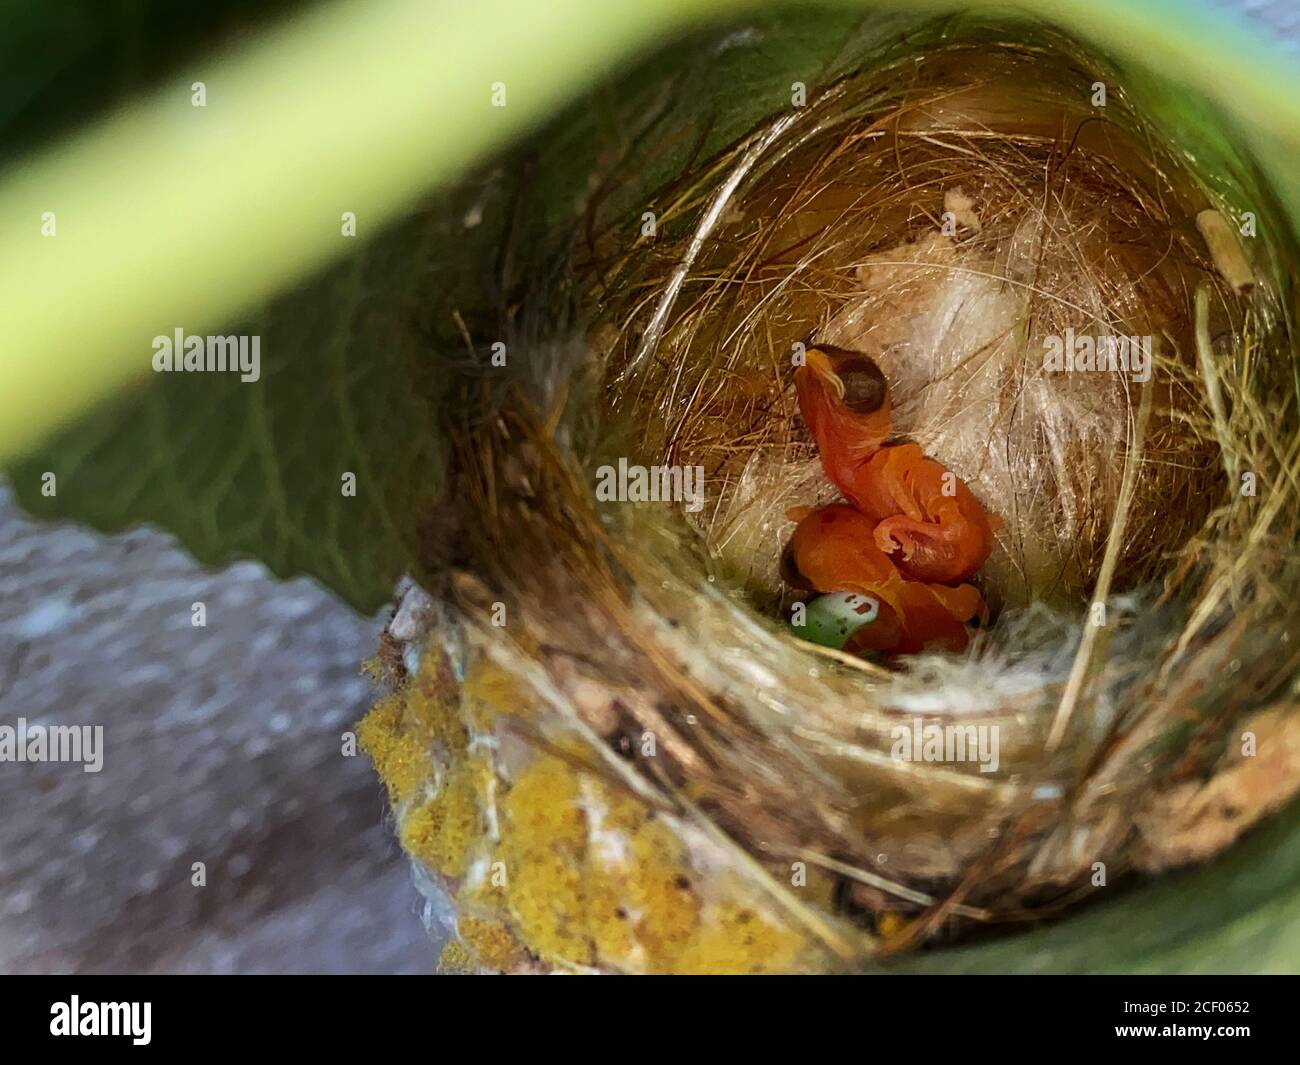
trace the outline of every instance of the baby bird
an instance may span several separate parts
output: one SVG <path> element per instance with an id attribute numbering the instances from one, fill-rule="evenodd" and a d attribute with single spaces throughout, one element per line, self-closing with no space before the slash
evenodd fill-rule
<path id="1" fill-rule="evenodd" d="M 786 581 L 817 592 L 848 592 L 871 597 L 881 605 L 876 619 L 853 634 L 844 649 L 908 654 L 930 649 L 961 651 L 968 643 L 966 622 L 987 619 L 984 601 L 976 588 L 963 582 L 973 576 L 991 553 L 999 521 L 987 514 L 964 482 L 913 444 L 886 445 L 892 429 L 889 388 L 877 363 L 863 354 L 827 347 L 813 347 L 795 376 L 800 408 L 817 445 L 822 468 L 850 504 L 792 510 L 788 516 L 799 522 L 782 562 Z"/>
<path id="2" fill-rule="evenodd" d="M 800 408 L 814 438 L 825 473 L 855 508 L 874 522 L 873 541 L 907 576 L 920 581 L 954 584 L 973 577 L 991 553 L 1000 522 L 988 515 L 965 483 L 939 463 L 926 457 L 917 444 L 885 445 L 891 431 L 891 402 L 887 384 L 877 364 L 865 355 L 827 347 L 807 349 L 806 363 L 794 373 Z"/>
<path id="3" fill-rule="evenodd" d="M 782 563 L 786 582 L 818 592 L 851 592 L 871 597 L 880 604 L 876 618 L 853 635 L 844 650 L 857 653 L 872 651 L 912 654 L 928 649 L 960 651 L 968 645 L 965 623 L 984 616 L 985 606 L 979 591 L 968 583 L 953 587 L 906 579 L 887 555 L 876 546 L 873 535 L 874 521 L 848 505 L 835 505 L 817 508 L 795 508 L 788 515 L 798 523 Z"/>

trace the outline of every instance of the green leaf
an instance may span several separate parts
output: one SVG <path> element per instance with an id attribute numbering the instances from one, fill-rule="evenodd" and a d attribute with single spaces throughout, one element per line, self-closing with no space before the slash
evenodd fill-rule
<path id="1" fill-rule="evenodd" d="M 411 566 L 419 522 L 439 493 L 442 456 L 433 418 L 439 375 L 431 372 L 433 353 L 420 340 L 418 301 L 430 277 L 428 262 L 431 223 L 423 219 L 373 243 L 305 289 L 275 303 L 260 317 L 222 332 L 260 336 L 261 380 L 244 383 L 236 373 L 163 373 L 57 437 L 47 450 L 16 465 L 10 474 L 20 501 L 35 515 L 53 517 L 68 513 L 108 532 L 146 521 L 171 530 L 198 560 L 215 564 L 242 556 L 259 557 L 277 576 L 313 575 L 361 610 L 373 611 L 390 598 L 395 577 Z M 46 473 L 54 473 L 54 496 L 43 495 Z M 343 494 L 346 474 L 355 477 L 355 494 Z"/>

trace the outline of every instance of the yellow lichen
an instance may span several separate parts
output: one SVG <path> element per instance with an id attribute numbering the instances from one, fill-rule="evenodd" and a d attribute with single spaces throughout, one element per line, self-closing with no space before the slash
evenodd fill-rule
<path id="1" fill-rule="evenodd" d="M 651 821 L 638 832 L 632 842 L 636 873 L 630 885 L 631 902 L 640 915 L 636 934 L 647 953 L 649 970 L 655 972 L 672 972 L 678 955 L 688 942 L 698 923 L 700 906 L 698 897 L 692 889 L 693 882 L 683 843 L 663 822 Z"/>
<path id="2" fill-rule="evenodd" d="M 461 692 L 467 708 L 467 719 L 474 728 L 482 732 L 490 731 L 498 718 L 503 716 L 533 717 L 536 699 L 535 694 L 516 676 L 487 661 L 479 660 L 468 670 Z"/>
<path id="3" fill-rule="evenodd" d="M 624 863 L 610 864 L 598 859 L 587 866 L 584 923 L 590 935 L 599 963 L 621 970 L 639 968 L 641 951 L 636 936 L 633 916 L 628 906 L 628 890 L 631 872 Z"/>
<path id="4" fill-rule="evenodd" d="M 481 913 L 505 915 L 508 908 L 507 879 L 505 875 L 505 861 L 494 853 L 492 862 L 482 869 L 470 869 L 471 876 L 467 877 L 460 887 L 458 898 L 463 907 Z"/>
<path id="5" fill-rule="evenodd" d="M 462 975 L 472 973 L 476 971 L 474 960 L 466 946 L 458 940 L 452 938 L 444 946 L 440 954 L 437 966 L 439 972 L 448 975 Z"/>
<path id="6" fill-rule="evenodd" d="M 462 765 L 447 774 L 437 795 L 410 811 L 400 825 L 400 840 L 404 849 L 435 871 L 451 877 L 461 877 L 468 867 L 474 846 L 482 838 L 482 821 L 471 772 L 467 766 Z"/>
<path id="7" fill-rule="evenodd" d="M 585 922 L 593 941 L 599 963 L 616 969 L 638 971 L 644 967 L 644 951 L 637 937 L 637 916 L 632 906 L 632 886 L 639 873 L 630 844 L 631 837 L 645 823 L 646 811 L 642 805 L 626 793 L 609 788 L 593 775 L 580 777 L 580 791 L 587 815 L 588 835 L 586 870 L 587 889 Z"/>
<path id="8" fill-rule="evenodd" d="M 488 667 L 476 671 L 474 698 L 452 706 L 431 680 L 417 681 L 379 703 L 359 726 L 360 741 L 388 786 L 394 805 L 416 799 L 401 821 L 400 840 L 407 851 L 437 873 L 460 881 L 458 932 L 464 943 L 444 949 L 442 967 L 465 971 L 476 961 L 496 971 L 517 967 L 529 951 L 552 965 L 638 972 L 746 973 L 791 971 L 808 945 L 802 935 L 776 921 L 771 913 L 701 880 L 675 827 L 632 794 L 555 755 L 540 755 L 508 781 L 498 777 L 488 747 L 468 751 L 469 733 L 459 715 L 461 705 L 500 708 L 516 697 L 506 673 Z M 495 811 L 501 841 L 491 850 L 488 811 Z M 438 793 L 420 803 L 419 791 L 440 776 Z M 827 888 L 810 876 L 808 887 L 816 902 Z"/>
<path id="9" fill-rule="evenodd" d="M 586 905 L 583 880 L 583 865 L 586 848 L 586 819 L 580 806 L 577 779 L 569 766 L 554 757 L 544 756 L 535 760 L 501 799 L 502 856 L 506 864 L 509 905 L 526 942 L 543 959 L 561 964 L 590 965 L 594 959 L 593 946 L 583 925 Z"/>
<path id="10" fill-rule="evenodd" d="M 404 689 L 408 719 L 431 739 L 439 740 L 453 754 L 463 753 L 468 747 L 469 735 L 460 712 L 459 701 L 448 697 L 439 684 L 431 653 L 425 657 L 423 667 Z"/>
<path id="11" fill-rule="evenodd" d="M 460 917 L 457 924 L 457 931 L 463 941 L 475 953 L 482 966 L 499 971 L 507 971 L 524 958 L 526 952 L 507 927 L 499 921 L 486 920 L 466 915 Z"/>
<path id="12" fill-rule="evenodd" d="M 390 801 L 395 807 L 413 796 L 431 773 L 430 756 L 426 746 L 414 735 L 404 730 L 402 724 L 404 705 L 400 696 L 394 695 L 381 700 L 358 725 L 357 732 L 359 745 L 371 759 L 377 772 L 388 788 Z"/>
<path id="13" fill-rule="evenodd" d="M 546 960 L 579 965 L 597 964 L 621 971 L 671 972 L 673 959 L 687 943 L 696 924 L 699 904 L 693 893 L 684 847 L 667 825 L 652 818 L 642 803 L 629 793 L 610 787 L 555 757 L 538 758 L 519 778 L 503 801 L 503 852 L 507 857 L 510 908 L 528 945 Z"/>
<path id="14" fill-rule="evenodd" d="M 770 922 L 753 908 L 731 901 L 719 903 L 705 914 L 695 934 L 675 962 L 674 971 L 686 974 L 745 974 L 784 973 L 799 970 L 798 960 L 806 948 L 804 937 L 787 927 Z"/>

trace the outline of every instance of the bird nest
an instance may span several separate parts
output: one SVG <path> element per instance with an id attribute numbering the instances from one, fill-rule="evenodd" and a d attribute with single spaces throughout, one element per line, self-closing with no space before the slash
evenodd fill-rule
<path id="1" fill-rule="evenodd" d="M 1208 858 L 1300 787 L 1300 734 L 1291 687 L 1297 672 L 1298 394 L 1284 246 L 1257 252 L 1247 220 L 1127 100 L 1116 77 L 1072 43 L 1045 35 L 1034 44 L 936 39 L 865 59 L 858 73 L 818 88 L 713 158 L 695 163 L 645 205 L 633 246 L 570 271 L 585 325 L 581 342 L 551 321 L 506 374 L 466 373 L 450 402 L 452 491 L 429 527 L 427 571 L 395 613 L 376 669 L 389 690 L 361 735 L 388 785 L 404 844 L 428 875 L 429 917 L 455 934 L 448 964 L 500 970 L 701 971 L 825 970 L 1059 915 L 1126 877 Z M 923 654 L 881 665 L 808 641 L 787 619 L 807 594 L 784 583 L 780 563 L 795 507 L 835 500 L 795 400 L 792 371 L 815 344 L 867 353 L 883 370 L 893 397 L 895 431 L 958 474 L 1002 523 L 996 550 L 976 579 L 992 614 L 964 654 Z"/>

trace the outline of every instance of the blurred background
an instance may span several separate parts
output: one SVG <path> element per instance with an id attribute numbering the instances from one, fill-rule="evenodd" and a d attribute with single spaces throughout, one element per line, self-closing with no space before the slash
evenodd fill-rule
<path id="1" fill-rule="evenodd" d="M 105 734 L 105 773 L 59 763 L 0 765 L 0 972 L 394 972 L 431 972 L 438 957 L 418 918 L 422 903 L 385 819 L 385 796 L 364 757 L 343 757 L 341 737 L 367 709 L 372 689 L 358 665 L 375 650 L 383 619 L 362 617 L 305 579 L 278 583 L 259 564 L 242 563 L 214 571 L 198 567 L 166 534 L 145 528 L 114 536 L 28 521 L 0 484 L 0 722 L 115 723 Z M 0 155 L 9 158 L 60 131 L 71 116 L 90 117 L 132 87 L 138 49 L 152 46 L 168 32 L 167 19 L 151 21 L 148 34 L 104 35 L 88 4 L 64 3 L 66 19 L 53 39 L 29 17 L 28 3 L 0 3 L 9 48 L 37 71 L 16 71 L 0 88 Z M 184 11 L 184 45 L 160 54 L 155 73 L 177 69 L 189 53 L 221 44 L 296 3 L 202 5 L 206 12 Z M 1186 0 L 1221 8 L 1300 52 L 1300 7 L 1292 0 Z M 194 639 L 190 607 L 197 601 L 207 606 L 205 639 Z M 39 85 L 59 107 L 13 92 L 20 85 Z M 191 866 L 206 863 L 207 887 L 191 886 Z M 80 94 L 81 107 L 67 108 L 69 93 Z"/>
<path id="2" fill-rule="evenodd" d="M 113 537 L 26 521 L 0 489 L 0 723 L 115 724 L 104 731 L 104 771 L 87 774 L 78 764 L 0 763 L 0 972 L 384 972 L 432 972 L 438 955 L 418 919 L 419 899 L 385 818 L 384 796 L 365 756 L 343 757 L 341 737 L 367 709 L 372 687 L 358 667 L 375 649 L 382 621 L 362 618 L 308 581 L 275 582 L 258 564 L 241 563 L 217 572 L 203 571 L 160 532 L 144 529 Z M 196 640 L 190 610 L 196 600 L 206 603 L 208 628 Z M 206 863 L 207 887 L 191 886 L 193 862 Z"/>

